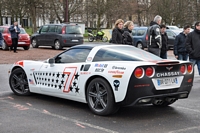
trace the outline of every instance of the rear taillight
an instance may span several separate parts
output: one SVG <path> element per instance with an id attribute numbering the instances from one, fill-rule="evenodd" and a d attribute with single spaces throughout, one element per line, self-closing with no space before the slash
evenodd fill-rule
<path id="1" fill-rule="evenodd" d="M 187 71 L 190 75 L 193 71 L 193 67 L 192 64 L 188 64 L 187 67 Z"/>
<path id="2" fill-rule="evenodd" d="M 181 65 L 180 72 L 183 74 L 187 73 L 186 72 L 186 66 L 185 65 Z"/>
<path id="3" fill-rule="evenodd" d="M 146 34 L 146 38 L 145 36 L 146 42 L 148 39 L 148 34 Z"/>
<path id="4" fill-rule="evenodd" d="M 152 67 L 148 67 L 145 72 L 146 76 L 151 77 L 154 75 L 154 68 Z"/>
<path id="5" fill-rule="evenodd" d="M 65 28 L 66 30 L 66 27 L 63 27 L 62 30 L 62 34 L 65 34 L 66 32 Z"/>
<path id="6" fill-rule="evenodd" d="M 142 78 L 144 75 L 144 69 L 142 68 L 136 68 L 134 74 L 136 78 Z"/>

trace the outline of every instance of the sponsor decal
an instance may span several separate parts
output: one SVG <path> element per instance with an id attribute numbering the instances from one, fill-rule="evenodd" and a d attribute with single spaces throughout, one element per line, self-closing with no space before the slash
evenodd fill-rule
<path id="1" fill-rule="evenodd" d="M 147 87 L 151 85 L 149 84 L 140 84 L 133 86 L 136 88 L 143 87 Z"/>
<path id="2" fill-rule="evenodd" d="M 124 72 L 123 71 L 115 70 L 112 70 L 108 71 L 108 73 L 115 74 L 124 74 Z"/>
<path id="3" fill-rule="evenodd" d="M 177 76 L 181 73 L 179 72 L 165 72 L 161 73 L 157 73 L 156 76 L 159 77 L 164 77 Z"/>
<path id="4" fill-rule="evenodd" d="M 29 83 L 34 85 L 34 81 L 31 79 L 29 79 Z"/>
<path id="5" fill-rule="evenodd" d="M 80 72 L 81 75 L 87 75 L 91 74 L 91 72 Z"/>
<path id="6" fill-rule="evenodd" d="M 126 70 L 126 68 L 125 67 L 113 66 L 112 69 L 117 69 L 122 70 Z"/>
<path id="7" fill-rule="evenodd" d="M 115 91 L 118 91 L 118 88 L 120 84 L 120 81 L 119 80 L 115 80 L 114 79 L 113 84 L 115 88 Z"/>
<path id="8" fill-rule="evenodd" d="M 97 68 L 96 67 L 95 72 L 103 72 L 105 70 L 102 68 Z"/>
<path id="9" fill-rule="evenodd" d="M 98 67 L 107 68 L 108 64 L 95 64 L 95 67 Z"/>
<path id="10" fill-rule="evenodd" d="M 111 77 L 116 78 L 122 78 L 122 75 L 114 75 Z"/>

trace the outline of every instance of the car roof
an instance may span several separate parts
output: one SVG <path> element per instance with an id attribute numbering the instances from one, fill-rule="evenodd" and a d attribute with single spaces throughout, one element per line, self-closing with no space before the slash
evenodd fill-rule
<path id="1" fill-rule="evenodd" d="M 98 43 L 92 43 L 92 44 L 90 44 L 89 43 L 87 44 L 87 43 L 86 44 L 80 44 L 80 45 L 77 45 L 70 48 L 88 48 L 88 49 L 91 49 L 98 46 L 105 46 L 105 45 L 109 45 L 107 43 L 101 43 L 101 44 L 98 44 Z M 109 44 L 110 45 L 110 44 Z"/>
<path id="2" fill-rule="evenodd" d="M 134 27 L 134 29 L 147 29 L 149 27 Z"/>
<path id="3" fill-rule="evenodd" d="M 63 23 L 59 24 L 47 24 L 41 26 L 45 26 L 46 25 L 46 26 L 55 25 L 62 25 L 60 26 L 66 25 L 70 25 L 74 26 L 75 25 L 80 26 L 77 24 L 66 23 Z"/>

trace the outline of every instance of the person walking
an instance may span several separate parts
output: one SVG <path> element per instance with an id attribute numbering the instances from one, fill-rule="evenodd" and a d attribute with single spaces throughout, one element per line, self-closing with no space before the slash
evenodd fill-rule
<path id="1" fill-rule="evenodd" d="M 132 36 L 132 31 L 134 27 L 134 23 L 131 21 L 127 21 L 124 25 L 123 41 L 123 44 L 132 45 L 134 46 L 134 44 Z"/>
<path id="2" fill-rule="evenodd" d="M 160 26 L 162 19 L 162 17 L 158 15 L 157 14 L 152 22 L 151 20 L 150 27 L 149 27 L 147 32 L 148 34 L 148 40 L 147 44 L 148 50 L 149 52 L 154 54 L 160 57 L 160 55 L 162 44 L 160 32 L 160 28 L 159 24 Z"/>
<path id="3" fill-rule="evenodd" d="M 10 47 L 10 51 L 13 50 L 14 47 L 14 53 L 17 53 L 16 48 L 17 50 L 18 41 L 18 37 L 19 39 L 18 35 L 20 32 L 20 28 L 18 26 L 18 22 L 16 21 L 15 20 L 14 24 L 9 27 L 9 30 L 11 34 L 12 42 L 12 46 Z"/>
<path id="4" fill-rule="evenodd" d="M 122 35 L 124 31 L 123 30 L 124 21 L 122 19 L 118 19 L 115 23 L 115 26 L 112 32 L 112 39 L 111 43 L 118 44 L 123 44 L 123 36 Z"/>
<path id="5" fill-rule="evenodd" d="M 184 27 L 184 31 L 180 33 L 178 33 L 180 34 L 176 36 L 174 46 L 174 54 L 176 59 L 181 60 L 187 61 L 188 57 L 188 52 L 187 52 L 185 43 L 187 35 L 188 34 L 190 33 L 190 27 L 191 26 L 187 25 L 185 26 Z"/>
<path id="6" fill-rule="evenodd" d="M 187 35 L 186 40 L 186 44 L 185 42 L 187 52 L 189 53 L 189 59 L 191 63 L 192 61 L 193 65 L 197 64 L 197 66 L 199 74 L 200 76 L 200 22 L 196 22 L 195 25 L 195 27 L 194 31 L 191 32 Z"/>
<path id="7" fill-rule="evenodd" d="M 160 24 L 160 28 L 161 36 L 162 44 L 160 56 L 162 59 L 167 59 L 168 44 L 168 37 L 166 31 L 166 27 L 163 23 L 161 26 Z"/>

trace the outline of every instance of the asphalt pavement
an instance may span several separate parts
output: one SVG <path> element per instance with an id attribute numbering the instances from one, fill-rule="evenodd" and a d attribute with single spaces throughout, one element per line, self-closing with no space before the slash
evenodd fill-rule
<path id="1" fill-rule="evenodd" d="M 10 89 L 8 82 L 8 71 L 11 65 L 9 64 L 3 65 L 3 63 L 0 67 L 0 133 L 199 133 L 200 131 L 200 90 L 199 86 L 200 80 L 199 75 L 198 77 L 196 66 L 195 69 L 195 76 L 194 85 L 190 94 L 189 98 L 180 100 L 170 106 L 166 108 L 157 108 L 150 105 L 131 107 L 121 108 L 116 114 L 109 116 L 102 117 L 92 114 L 87 105 L 85 104 L 63 99 L 47 96 L 42 95 L 34 94 L 30 96 L 18 96 L 14 95 Z"/>

